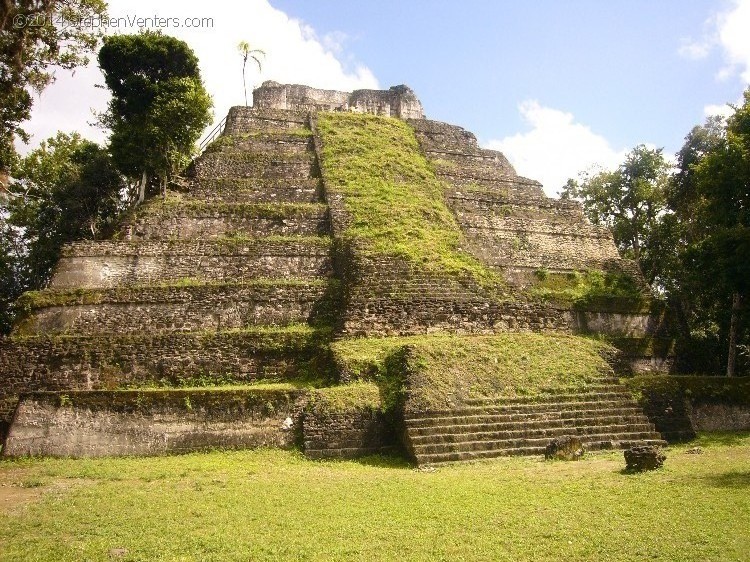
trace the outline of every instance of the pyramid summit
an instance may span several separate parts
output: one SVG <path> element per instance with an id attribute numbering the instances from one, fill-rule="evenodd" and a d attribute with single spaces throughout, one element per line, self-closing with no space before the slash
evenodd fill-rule
<path id="1" fill-rule="evenodd" d="M 480 149 L 473 134 L 457 126 L 426 119 L 419 99 L 409 87 L 341 92 L 267 82 L 254 91 L 255 107 L 232 107 L 220 136 L 195 159 L 165 197 L 153 197 L 127 215 L 113 240 L 78 242 L 66 247 L 48 288 L 21 297 L 24 314 L 10 338 L 2 339 L 0 413 L 8 431 L 3 454 L 84 456 L 170 453 L 216 447 L 299 446 L 310 456 L 353 456 L 386 450 L 403 450 L 418 463 L 541 452 L 554 436 L 579 435 L 589 448 L 602 448 L 662 440 L 618 379 L 618 374 L 670 368 L 665 322 L 635 264 L 619 257 L 609 230 L 586 222 L 578 202 L 547 198 L 538 182 L 519 176 L 501 152 Z"/>

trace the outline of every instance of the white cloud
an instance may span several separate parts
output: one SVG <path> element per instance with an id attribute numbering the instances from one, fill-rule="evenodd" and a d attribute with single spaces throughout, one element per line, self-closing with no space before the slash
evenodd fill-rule
<path id="1" fill-rule="evenodd" d="M 240 57 L 236 44 L 244 40 L 267 53 L 260 72 L 248 65 L 248 88 L 257 87 L 263 80 L 273 80 L 283 83 L 300 83 L 321 88 L 349 91 L 360 88 L 377 88 L 379 83 L 369 68 L 362 65 L 351 65 L 345 53 L 345 34 L 332 32 L 319 39 L 312 28 L 272 7 L 267 0 L 246 0 L 241 3 L 228 0 L 201 2 L 193 0 L 162 0 L 158 4 L 144 0 L 109 0 L 109 16 L 123 19 L 148 18 L 211 18 L 213 25 L 201 28 L 162 28 L 163 32 L 186 41 L 198 56 L 204 81 L 209 92 L 214 98 L 215 121 L 222 119 L 231 106 L 244 104 Z M 104 139 L 104 131 L 85 125 L 94 120 L 91 109 L 101 112 L 105 109 L 108 98 L 107 90 L 94 88 L 94 84 L 103 84 L 103 77 L 93 61 L 89 67 L 77 70 L 74 76 L 60 70 L 57 81 L 35 100 L 31 119 L 24 128 L 33 135 L 31 147 L 60 130 L 66 131 L 79 130 L 85 137 L 100 141 Z M 115 32 L 137 34 L 138 28 L 125 26 Z M 30 147 L 18 146 L 24 153 Z"/>
<path id="2" fill-rule="evenodd" d="M 706 39 L 697 41 L 687 40 L 689 39 L 683 40 L 683 43 L 678 50 L 678 53 L 683 57 L 694 60 L 700 60 L 707 57 L 714 45 L 714 41 L 707 38 Z"/>
<path id="3" fill-rule="evenodd" d="M 685 39 L 678 50 L 679 54 L 690 59 L 699 60 L 708 56 L 711 51 L 717 47 L 721 49 L 727 64 L 717 72 L 716 77 L 720 80 L 725 80 L 738 75 L 745 82 L 750 82 L 750 16 L 750 0 L 732 0 L 731 7 L 727 10 L 715 14 L 706 21 L 707 30 L 700 40 Z"/>
<path id="4" fill-rule="evenodd" d="M 485 147 L 502 151 L 514 166 L 519 174 L 542 182 L 548 195 L 553 196 L 562 188 L 568 178 L 577 177 L 579 172 L 595 167 L 610 169 L 617 167 L 624 158 L 626 150 L 614 150 L 605 138 L 591 131 L 589 127 L 575 121 L 573 114 L 540 105 L 536 100 L 526 100 L 519 105 L 519 110 L 523 118 L 531 127 L 530 131 L 510 136 L 500 140 L 490 140 Z"/>
<path id="5" fill-rule="evenodd" d="M 706 117 L 715 116 L 720 116 L 726 118 L 730 116 L 734 111 L 729 104 L 711 104 L 704 107 L 704 113 Z"/>
<path id="6" fill-rule="evenodd" d="M 718 34 L 720 43 L 728 60 L 729 68 L 740 74 L 741 79 L 745 82 L 750 82 L 750 0 L 735 0 L 733 9 L 718 16 Z"/>

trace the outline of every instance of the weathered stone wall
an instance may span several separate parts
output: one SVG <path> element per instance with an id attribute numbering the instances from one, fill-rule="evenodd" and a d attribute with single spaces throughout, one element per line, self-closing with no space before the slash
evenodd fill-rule
<path id="1" fill-rule="evenodd" d="M 189 205 L 175 205 L 168 209 L 157 209 L 152 212 L 142 212 L 123 224 L 120 231 L 120 239 L 128 241 L 145 240 L 204 239 L 231 236 L 241 234 L 260 236 L 288 236 L 292 235 L 319 236 L 329 233 L 327 206 L 321 205 L 282 205 L 274 207 L 242 204 L 198 207 Z"/>
<path id="2" fill-rule="evenodd" d="M 741 431 L 750 429 L 750 381 L 740 378 L 681 376 L 656 376 L 635 377 L 626 381 L 651 421 L 668 441 L 675 442 L 690 440 L 700 431 Z"/>
<path id="3" fill-rule="evenodd" d="M 253 332 L 237 331 L 224 332 L 94 336 L 67 336 L 0 339 L 0 371 L 3 375 L 3 387 L 0 396 L 0 419 L 9 420 L 20 393 L 39 390 L 51 391 L 111 389 L 137 385 L 164 385 L 241 383 L 261 379 L 282 379 L 296 376 L 300 363 L 318 354 L 319 346 L 326 341 L 327 333 L 290 331 Z"/>
<path id="4" fill-rule="evenodd" d="M 281 84 L 271 81 L 267 81 L 253 91 L 254 106 L 262 110 L 288 110 L 298 112 L 319 111 L 352 111 L 410 119 L 419 119 L 424 117 L 421 103 L 412 90 L 405 86 L 394 86 L 387 90 L 356 90 L 350 93 L 338 91 L 317 89 L 308 86 Z"/>
<path id="5" fill-rule="evenodd" d="M 240 178 L 204 178 L 180 187 L 185 197 L 209 202 L 236 203 L 312 203 L 320 201 L 322 197 L 322 187 L 319 179 L 298 179 L 292 180 L 280 179 Z"/>
<path id="6" fill-rule="evenodd" d="M 42 393 L 28 394 L 21 399 L 3 452 L 5 456 L 32 456 L 93 457 L 117 455 L 154 455 L 186 452 L 214 448 L 243 448 L 263 446 L 291 447 L 295 440 L 295 428 L 284 426 L 287 417 L 298 421 L 303 399 L 303 391 L 267 391 L 238 389 L 217 391 L 178 390 L 166 391 L 74 392 L 64 394 Z"/>
<path id="7" fill-rule="evenodd" d="M 750 405 L 744 404 L 721 404 L 701 403 L 691 406 L 689 413 L 690 420 L 694 429 L 699 432 L 710 431 L 745 431 L 750 430 Z"/>
<path id="8" fill-rule="evenodd" d="M 188 279 L 212 282 L 229 282 L 265 277 L 312 277 L 327 276 L 331 268 L 328 239 L 301 238 L 297 239 L 250 238 L 241 240 L 211 241 L 202 240 L 190 241 L 105 242 L 89 243 L 77 243 L 66 247 L 55 269 L 50 287 L 55 289 L 78 288 L 99 288 L 173 282 Z"/>
<path id="9" fill-rule="evenodd" d="M 409 121 L 414 128 L 422 149 L 435 167 L 438 176 L 449 184 L 446 199 L 467 239 L 467 248 L 479 259 L 503 272 L 510 283 L 514 284 L 517 270 L 551 269 L 558 271 L 575 271 L 608 266 L 620 260 L 609 229 L 586 223 L 578 202 L 547 199 L 539 182 L 519 177 L 502 154 L 479 148 L 473 135 L 458 127 L 427 120 Z"/>
<path id="10" fill-rule="evenodd" d="M 307 153 L 292 156 L 280 154 L 275 155 L 251 153 L 240 151 L 223 151 L 206 153 L 193 163 L 193 173 L 195 178 L 247 178 L 270 179 L 299 180 L 310 179 L 314 173 L 313 158 Z"/>
<path id="11" fill-rule="evenodd" d="M 323 301 L 331 290 L 328 283 L 314 282 L 277 283 L 264 282 L 250 285 L 211 285 L 122 288 L 114 290 L 77 291 L 66 293 L 53 292 L 50 296 L 61 304 L 36 308 L 16 326 L 15 333 L 24 335 L 45 334 L 98 334 L 157 333 L 180 331 L 212 331 L 231 330 L 266 325 L 286 325 L 294 323 L 319 323 L 329 321 L 332 314 L 331 304 Z"/>
<path id="12" fill-rule="evenodd" d="M 277 131 L 281 129 L 297 130 L 306 126 L 307 122 L 307 111 L 275 111 L 270 108 L 265 108 L 261 111 L 255 108 L 242 106 L 235 106 L 230 108 L 226 120 L 223 135 L 239 135 L 252 131 Z"/>
<path id="13" fill-rule="evenodd" d="M 310 409 L 306 410 L 302 419 L 302 430 L 305 455 L 311 458 L 352 458 L 374 454 L 394 448 L 395 437 L 382 412 L 366 408 L 353 408 L 345 412 L 337 413 L 325 413 Z"/>

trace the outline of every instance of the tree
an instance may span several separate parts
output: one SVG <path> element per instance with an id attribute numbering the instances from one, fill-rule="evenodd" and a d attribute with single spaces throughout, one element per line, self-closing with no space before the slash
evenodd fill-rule
<path id="1" fill-rule="evenodd" d="M 106 4 L 103 0 L 5 0 L 0 11 L 0 86 L 0 172 L 6 173 L 10 168 L 14 150 L 14 138 L 18 137 L 25 141 L 29 139 L 20 124 L 29 118 L 32 105 L 30 90 L 40 92 L 55 79 L 51 67 L 71 69 L 88 62 L 85 54 L 93 51 L 98 41 L 101 27 L 84 24 L 105 16 Z"/>
<path id="2" fill-rule="evenodd" d="M 246 65 L 249 58 L 253 60 L 257 64 L 259 72 L 262 72 L 262 66 L 259 56 L 265 56 L 265 51 L 258 49 L 252 49 L 247 41 L 241 41 L 238 45 L 238 49 L 243 58 L 243 63 L 242 72 L 245 102 L 245 106 L 248 106 L 247 89 L 247 84 L 245 76 Z"/>
<path id="3" fill-rule="evenodd" d="M 109 232 L 123 208 L 122 195 L 125 184 L 106 150 L 94 143 L 83 139 L 76 133 L 70 134 L 58 133 L 19 161 L 12 171 L 14 179 L 10 186 L 9 197 L 4 210 L 4 259 L 11 264 L 6 267 L 17 277 L 14 292 L 42 288 L 48 282 L 52 268 L 58 259 L 61 248 L 65 243 L 80 239 L 96 239 Z"/>
<path id="4" fill-rule="evenodd" d="M 634 259 L 650 284 L 658 278 L 660 270 L 657 249 L 661 243 L 659 226 L 665 207 L 669 167 L 664 158 L 661 149 L 652 149 L 640 144 L 627 155 L 624 162 L 614 171 L 602 171 L 594 174 L 582 173 L 579 181 L 569 179 L 561 194 L 561 198 L 577 198 L 582 200 L 585 214 L 593 224 L 605 225 L 612 230 L 615 242 L 622 255 Z"/>
<path id="5" fill-rule="evenodd" d="M 741 312 L 750 287 L 750 191 L 750 88 L 744 92 L 744 102 L 727 120 L 725 132 L 698 162 L 692 165 L 690 169 L 694 174 L 695 199 L 701 202 L 693 210 L 693 222 L 697 225 L 692 230 L 693 236 L 689 242 L 685 255 L 686 259 L 693 268 L 701 268 L 703 281 L 716 293 L 730 296 L 730 318 L 728 332 L 727 376 L 732 376 L 736 373 L 737 348 Z"/>
<path id="6" fill-rule="evenodd" d="M 187 162 L 194 151 L 195 143 L 203 130 L 210 123 L 212 102 L 202 83 L 197 58 L 185 42 L 156 32 L 145 32 L 137 35 L 122 35 L 107 37 L 97 59 L 112 95 L 107 112 L 101 118 L 102 124 L 111 129 L 110 149 L 117 166 L 133 183 L 140 182 L 138 202 L 143 202 L 147 181 L 155 179 L 165 193 L 167 181 Z"/>

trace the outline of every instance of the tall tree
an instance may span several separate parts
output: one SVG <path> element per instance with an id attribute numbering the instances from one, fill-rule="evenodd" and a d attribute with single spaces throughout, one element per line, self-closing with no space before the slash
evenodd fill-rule
<path id="1" fill-rule="evenodd" d="M 27 136 L 20 124 L 29 118 L 32 105 L 30 90 L 40 92 L 54 80 L 53 68 L 71 69 L 88 62 L 85 54 L 93 51 L 100 36 L 100 27 L 74 24 L 101 17 L 105 14 L 106 4 L 103 0 L 4 0 L 0 8 L 0 174 L 7 173 L 10 168 L 14 150 L 13 144 L 15 136 L 27 141 Z"/>
<path id="2" fill-rule="evenodd" d="M 561 194 L 562 198 L 581 198 L 586 215 L 592 223 L 607 226 L 612 230 L 615 242 L 622 255 L 635 259 L 650 284 L 659 276 L 659 259 L 656 253 L 660 240 L 659 222 L 665 208 L 669 166 L 662 155 L 662 149 L 652 149 L 640 144 L 628 154 L 622 164 L 614 171 L 602 171 L 594 174 L 582 173 L 580 181 L 569 179 Z"/>
<path id="3" fill-rule="evenodd" d="M 248 59 L 253 60 L 257 65 L 260 73 L 262 70 L 262 66 L 260 58 L 265 56 L 265 52 L 260 49 L 252 49 L 248 42 L 242 40 L 238 45 L 238 49 L 243 58 L 242 74 L 245 100 L 245 106 L 248 106 L 247 89 L 247 84 L 245 72 Z"/>
<path id="4" fill-rule="evenodd" d="M 121 196 L 125 184 L 106 150 L 91 142 L 83 139 L 76 133 L 70 135 L 59 133 L 19 160 L 13 171 L 13 178 L 4 212 L 5 222 L 5 259 L 20 258 L 22 263 L 13 269 L 19 277 L 18 286 L 20 290 L 38 289 L 46 285 L 63 244 L 78 239 L 94 239 L 106 234 L 123 208 Z"/>
<path id="5" fill-rule="evenodd" d="M 736 373 L 738 336 L 743 306 L 750 288 L 750 184 L 750 88 L 744 92 L 744 101 L 727 120 L 726 134 L 691 168 L 695 175 L 696 198 L 701 202 L 693 211 L 698 233 L 690 242 L 686 256 L 693 267 L 700 267 L 704 273 L 711 272 L 710 279 L 705 280 L 713 289 L 726 294 L 731 302 L 728 333 L 727 376 L 732 376 Z"/>
<path id="6" fill-rule="evenodd" d="M 110 149 L 119 168 L 133 183 L 140 182 L 138 201 L 143 201 L 147 182 L 152 179 L 166 190 L 167 180 L 193 155 L 195 143 L 203 130 L 210 123 L 212 102 L 202 83 L 197 58 L 185 42 L 156 32 L 146 32 L 136 35 L 122 35 L 107 37 L 98 58 L 106 83 L 112 94 L 108 109 L 100 121 L 111 130 Z"/>

